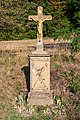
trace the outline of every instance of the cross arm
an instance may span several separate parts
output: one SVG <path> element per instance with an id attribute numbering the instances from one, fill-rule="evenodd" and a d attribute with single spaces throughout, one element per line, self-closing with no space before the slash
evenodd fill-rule
<path id="1" fill-rule="evenodd" d="M 28 18 L 28 20 L 34 20 L 36 23 L 38 19 L 37 16 L 30 15 Z"/>
<path id="2" fill-rule="evenodd" d="M 43 22 L 46 20 L 52 20 L 52 16 L 50 15 L 46 16 L 43 17 Z"/>

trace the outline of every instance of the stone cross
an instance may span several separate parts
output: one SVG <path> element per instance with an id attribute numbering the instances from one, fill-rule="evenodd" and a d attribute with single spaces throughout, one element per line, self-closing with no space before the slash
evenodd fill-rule
<path id="1" fill-rule="evenodd" d="M 46 20 L 51 20 L 52 18 L 52 16 L 50 15 L 43 15 L 43 8 L 44 7 L 40 6 L 38 8 L 38 15 L 31 15 L 27 18 L 30 20 L 35 20 L 33 21 L 37 22 L 38 29 L 37 36 L 37 50 L 39 51 L 43 51 L 43 30 L 42 32 L 43 26 L 43 22 Z"/>
<path id="2" fill-rule="evenodd" d="M 31 105 L 41 105 L 46 106 L 44 105 L 49 105 L 53 104 L 53 99 L 52 94 L 50 90 L 50 54 L 47 53 L 49 52 L 44 51 L 43 48 L 43 34 L 42 30 L 43 26 L 43 22 L 46 20 L 50 20 L 52 19 L 51 15 L 43 15 L 43 9 L 40 5 L 38 8 L 38 15 L 33 15 L 35 16 L 31 15 L 29 16 L 29 20 L 35 20 L 33 21 L 37 22 L 38 29 L 37 36 L 37 48 L 35 52 L 31 52 L 29 55 L 30 65 L 30 91 L 28 95 L 28 103 Z"/>

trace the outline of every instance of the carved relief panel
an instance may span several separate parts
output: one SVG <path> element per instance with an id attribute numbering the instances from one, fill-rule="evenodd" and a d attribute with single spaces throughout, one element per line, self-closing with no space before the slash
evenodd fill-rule
<path id="1" fill-rule="evenodd" d="M 50 70 L 50 57 L 31 57 L 30 60 L 31 58 L 30 63 L 30 88 L 33 92 L 34 90 L 39 91 L 45 91 L 43 90 L 47 91 L 50 91 L 50 72 L 49 74 Z"/>

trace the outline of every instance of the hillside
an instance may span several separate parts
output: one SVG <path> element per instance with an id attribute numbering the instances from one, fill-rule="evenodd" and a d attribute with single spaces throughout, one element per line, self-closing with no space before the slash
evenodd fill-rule
<path id="1" fill-rule="evenodd" d="M 62 109 L 61 115 L 57 115 L 59 116 L 53 114 L 47 118 L 44 116 L 43 118 L 35 115 L 33 118 L 27 118 L 24 114 L 22 118 L 21 115 L 18 110 L 14 107 L 15 100 L 18 95 L 19 95 L 21 91 L 24 93 L 24 97 L 26 97 L 27 92 L 26 83 L 26 79 L 29 75 L 29 71 L 26 69 L 23 70 L 24 67 L 27 68 L 29 63 L 27 53 L 28 55 L 31 51 L 35 51 L 33 47 L 27 47 L 27 49 L 26 50 L 24 46 L 24 49 L 16 50 L 16 47 L 15 50 L 6 50 L 2 48 L 2 50 L 0 47 L 0 120 L 41 120 L 39 119 L 43 120 L 47 119 L 48 120 L 71 120 L 79 120 L 80 118 L 80 52 L 76 53 L 74 57 L 71 56 L 70 50 L 61 48 L 59 49 L 54 50 L 54 48 L 46 48 L 46 51 L 50 52 L 53 56 L 51 58 L 51 69 L 50 73 L 51 77 L 51 90 L 53 94 L 53 97 L 54 103 L 53 107 L 57 106 L 57 105 L 54 99 L 57 95 L 61 100 L 65 101 L 65 107 L 63 108 Z M 30 43 L 28 40 L 28 44 L 25 44 L 28 46 Z M 26 77 L 25 74 L 24 74 L 26 71 Z"/>

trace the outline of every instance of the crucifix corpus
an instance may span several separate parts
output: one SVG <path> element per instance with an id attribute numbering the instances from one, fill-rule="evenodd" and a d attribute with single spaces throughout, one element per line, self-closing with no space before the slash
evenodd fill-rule
<path id="1" fill-rule="evenodd" d="M 46 20 L 52 20 L 52 16 L 50 15 L 43 15 L 43 8 L 44 7 L 40 6 L 38 8 L 38 15 L 31 15 L 27 18 L 30 20 L 35 20 L 33 21 L 37 22 L 38 31 L 37 34 L 37 51 L 43 51 L 43 33 L 42 28 L 43 30 L 43 22 Z"/>

